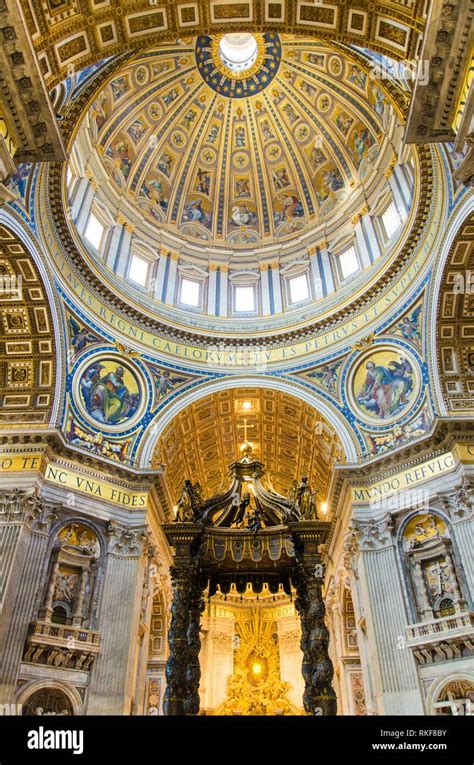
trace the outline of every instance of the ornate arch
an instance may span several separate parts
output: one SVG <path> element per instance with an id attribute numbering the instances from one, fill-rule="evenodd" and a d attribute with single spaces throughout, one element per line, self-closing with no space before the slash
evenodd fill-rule
<path id="1" fill-rule="evenodd" d="M 310 392 L 301 385 L 276 377 L 255 377 L 250 375 L 243 377 L 239 376 L 223 378 L 212 382 L 208 381 L 203 385 L 179 397 L 165 409 L 161 411 L 158 419 L 151 423 L 143 437 L 143 443 L 140 458 L 140 467 L 147 468 L 151 464 L 156 445 L 165 428 L 177 414 L 194 402 L 215 392 L 235 388 L 265 388 L 285 392 L 308 404 L 321 413 L 333 428 L 340 440 L 345 453 L 345 458 L 349 463 L 357 460 L 356 439 L 354 433 L 350 431 L 348 423 L 333 406 L 315 391 Z"/>
<path id="2" fill-rule="evenodd" d="M 25 705 L 28 700 L 38 691 L 45 689 L 52 689 L 60 691 L 65 695 L 72 707 L 74 716 L 84 714 L 84 705 L 80 694 L 76 688 L 68 683 L 60 680 L 54 680 L 43 679 L 32 681 L 22 686 L 17 696 L 16 701 L 17 705 Z"/>
<path id="3" fill-rule="evenodd" d="M 48 273 L 36 252 L 34 242 L 12 216 L 1 209 L 0 214 L 0 276 L 2 287 L 0 298 L 1 323 L 0 328 L 0 395 L 3 421 L 7 422 L 9 428 L 45 428 L 56 423 L 60 404 L 62 375 L 61 365 L 58 361 L 60 344 L 59 324 L 54 295 Z"/>

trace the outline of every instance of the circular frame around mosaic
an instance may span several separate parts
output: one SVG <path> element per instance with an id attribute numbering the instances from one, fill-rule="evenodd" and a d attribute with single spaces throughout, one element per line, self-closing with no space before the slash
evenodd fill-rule
<path id="1" fill-rule="evenodd" d="M 109 432 L 119 432 L 127 430 L 140 420 L 146 408 L 146 386 L 142 373 L 135 364 L 112 353 L 103 353 L 86 358 L 75 371 L 73 383 L 73 397 L 81 414 L 89 423 Z"/>
<path id="2" fill-rule="evenodd" d="M 404 348 L 391 345 L 382 345 L 376 344 L 360 354 L 349 372 L 346 389 L 351 408 L 361 422 L 380 427 L 391 424 L 404 417 L 416 404 L 421 388 L 421 371 L 414 355 Z"/>

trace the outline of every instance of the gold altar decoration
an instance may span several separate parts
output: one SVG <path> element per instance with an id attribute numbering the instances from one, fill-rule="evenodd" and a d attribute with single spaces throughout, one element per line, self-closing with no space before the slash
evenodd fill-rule
<path id="1" fill-rule="evenodd" d="M 236 627 L 238 647 L 234 656 L 234 672 L 227 680 L 227 699 L 214 711 L 215 715 L 301 715 L 302 711 L 289 702 L 287 695 L 291 684 L 281 680 L 276 623 L 264 608 L 252 607 L 237 614 Z"/>

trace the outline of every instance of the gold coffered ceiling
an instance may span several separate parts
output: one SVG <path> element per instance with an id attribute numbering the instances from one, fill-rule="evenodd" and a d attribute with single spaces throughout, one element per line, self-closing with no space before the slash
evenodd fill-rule
<path id="1" fill-rule="evenodd" d="M 472 280 L 474 279 L 474 216 L 471 215 L 462 225 L 454 242 L 444 270 L 438 302 L 437 341 L 438 360 L 441 386 L 448 411 L 461 413 L 474 412 L 474 293 Z"/>
<path id="2" fill-rule="evenodd" d="M 416 53 L 424 26 L 424 0 L 402 0 L 390 2 L 369 3 L 365 0 L 355 3 L 339 0 L 322 4 L 301 0 L 242 0 L 236 4 L 231 0 L 212 0 L 189 2 L 185 0 L 151 3 L 143 0 L 45 0 L 22 0 L 21 3 L 46 81 L 51 88 L 69 73 L 113 55 L 143 48 L 164 41 L 174 40 L 183 36 L 238 31 L 273 31 L 281 33 L 312 34 L 346 43 L 365 46 L 399 59 L 412 58 Z"/>
<path id="3" fill-rule="evenodd" d="M 318 412 L 309 405 L 288 394 L 266 389 L 240 388 L 212 394 L 189 406 L 175 417 L 160 438 L 155 459 L 165 465 L 164 476 L 172 501 L 176 502 L 180 494 L 183 482 L 187 478 L 200 482 L 207 497 L 229 487 L 228 465 L 240 457 L 240 448 L 246 437 L 253 446 L 256 457 L 263 463 L 276 491 L 286 495 L 293 480 L 307 474 L 313 487 L 319 489 L 318 502 L 326 499 L 334 459 L 342 461 L 343 453 L 338 437 Z"/>
<path id="4" fill-rule="evenodd" d="M 55 371 L 55 345 L 51 312 L 45 288 L 35 263 L 21 241 L 6 227 L 0 225 L 0 279 L 1 283 L 0 306 L 0 427 L 14 427 L 48 426 L 54 397 Z"/>

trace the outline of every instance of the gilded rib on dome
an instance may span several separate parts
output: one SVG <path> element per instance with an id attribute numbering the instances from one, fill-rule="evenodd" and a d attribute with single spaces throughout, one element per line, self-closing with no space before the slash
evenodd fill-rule
<path id="1" fill-rule="evenodd" d="M 227 73 L 212 38 L 201 37 L 143 52 L 122 68 L 97 95 L 84 124 L 91 148 L 97 146 L 103 176 L 95 178 L 101 185 L 105 180 L 149 221 L 192 240 L 254 248 L 273 239 L 287 239 L 339 213 L 376 169 L 379 149 L 391 107 L 384 91 L 362 66 L 345 53 L 319 41 L 269 34 L 256 36 L 259 49 L 255 63 L 247 72 Z"/>

